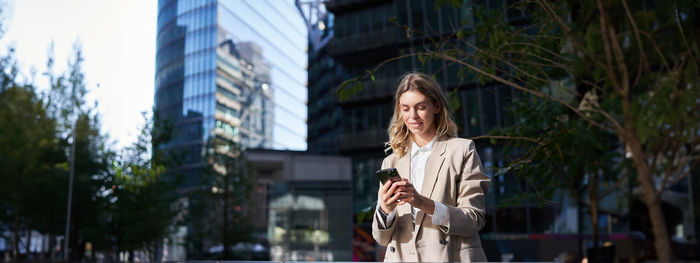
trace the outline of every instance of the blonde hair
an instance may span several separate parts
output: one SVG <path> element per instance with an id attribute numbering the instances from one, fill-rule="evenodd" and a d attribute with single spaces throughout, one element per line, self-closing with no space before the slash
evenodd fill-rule
<path id="1" fill-rule="evenodd" d="M 385 152 L 387 152 L 391 149 L 399 158 L 407 153 L 412 142 L 411 133 L 403 122 L 400 109 L 400 104 L 399 100 L 402 94 L 409 91 L 417 91 L 430 99 L 432 103 L 439 105 L 439 110 L 435 117 L 436 136 L 439 138 L 445 135 L 449 137 L 457 137 L 457 126 L 451 117 L 448 103 L 445 94 L 437 82 L 431 77 L 423 73 L 415 72 L 411 72 L 403 75 L 395 94 L 394 101 L 394 113 L 388 128 L 389 142 L 387 142 Z"/>

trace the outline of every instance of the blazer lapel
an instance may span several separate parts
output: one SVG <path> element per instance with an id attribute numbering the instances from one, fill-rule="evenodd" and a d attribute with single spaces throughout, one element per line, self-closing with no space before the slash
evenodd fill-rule
<path id="1" fill-rule="evenodd" d="M 400 176 L 400 177 L 411 180 L 410 179 L 410 152 L 409 152 L 399 159 L 397 163 L 395 168 L 396 168 Z M 400 205 L 396 207 L 397 211 L 397 217 L 395 218 L 399 218 L 400 215 L 409 214 L 411 213 L 410 206 L 411 205 Z"/>
<path id="2" fill-rule="evenodd" d="M 401 157 L 398 161 L 397 166 L 396 168 L 399 174 L 402 178 L 409 179 L 410 181 L 410 153 L 408 153 Z"/>
<path id="3" fill-rule="evenodd" d="M 447 138 L 443 136 L 436 141 L 426 167 L 426 173 L 423 182 L 420 194 L 426 197 L 431 198 L 440 170 L 445 160 L 444 154 L 446 150 L 447 141 L 446 143 Z M 416 227 L 415 231 L 417 232 L 422 222 L 426 212 L 420 211 L 416 216 Z"/>

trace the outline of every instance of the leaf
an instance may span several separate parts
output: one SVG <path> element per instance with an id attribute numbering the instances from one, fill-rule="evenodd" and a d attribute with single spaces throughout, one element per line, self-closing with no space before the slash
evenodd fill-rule
<path id="1" fill-rule="evenodd" d="M 375 77 L 372 71 L 368 69 L 366 71 L 368 75 L 369 75 L 372 82 L 374 83 L 375 81 Z"/>
<path id="2" fill-rule="evenodd" d="M 460 29 L 456 34 L 457 38 L 461 40 L 463 40 L 465 38 L 466 34 L 464 31 L 465 30 Z"/>

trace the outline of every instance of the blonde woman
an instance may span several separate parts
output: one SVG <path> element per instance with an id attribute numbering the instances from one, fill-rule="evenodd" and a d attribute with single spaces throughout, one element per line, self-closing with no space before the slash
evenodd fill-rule
<path id="1" fill-rule="evenodd" d="M 384 260 L 388 262 L 481 262 L 486 260 L 478 232 L 485 225 L 485 195 L 490 185 L 490 178 L 485 175 L 473 141 L 457 137 L 457 126 L 451 118 L 446 98 L 441 88 L 430 76 L 420 73 L 409 73 L 403 76 L 395 94 L 394 114 L 388 130 L 390 148 L 394 152 L 383 160 L 382 168 L 396 168 L 402 180 L 390 180 L 380 185 L 377 208 L 373 221 L 373 237 L 381 245 L 387 247 Z"/>

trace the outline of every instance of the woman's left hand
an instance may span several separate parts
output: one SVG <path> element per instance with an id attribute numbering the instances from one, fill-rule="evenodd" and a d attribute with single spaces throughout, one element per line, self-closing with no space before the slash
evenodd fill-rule
<path id="1" fill-rule="evenodd" d="M 429 214 L 432 214 L 434 210 L 434 202 L 430 199 L 424 196 L 417 192 L 413 185 L 405 177 L 400 181 L 393 183 L 398 185 L 397 191 L 399 196 L 398 203 L 400 205 L 407 203 L 416 208 L 418 208 Z"/>

